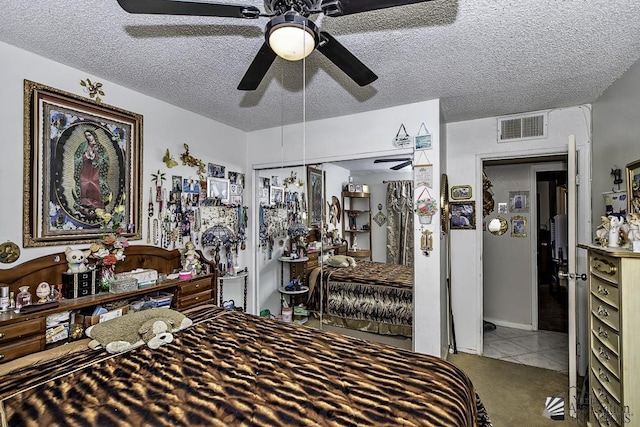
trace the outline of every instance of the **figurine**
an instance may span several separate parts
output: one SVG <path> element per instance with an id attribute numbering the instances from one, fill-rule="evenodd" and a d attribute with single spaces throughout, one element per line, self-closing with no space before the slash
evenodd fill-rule
<path id="1" fill-rule="evenodd" d="M 201 264 L 199 260 L 199 256 L 195 248 L 195 244 L 191 241 L 187 241 L 182 255 L 182 266 L 184 272 L 189 272 L 198 273 L 201 269 Z"/>

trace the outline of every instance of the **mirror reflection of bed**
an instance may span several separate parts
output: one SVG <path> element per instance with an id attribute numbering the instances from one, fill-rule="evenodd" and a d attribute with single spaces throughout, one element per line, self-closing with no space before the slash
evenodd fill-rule
<path id="1" fill-rule="evenodd" d="M 305 273 L 310 291 L 302 298 L 295 298 L 293 303 L 306 305 L 310 312 L 308 316 L 294 316 L 293 320 L 311 327 L 324 329 L 412 350 L 413 286 L 413 178 L 410 155 L 390 157 L 334 162 L 308 166 L 286 167 L 257 171 L 258 181 L 279 176 L 281 180 L 295 175 L 298 179 L 289 185 L 300 191 L 298 197 L 303 212 L 297 218 L 310 228 L 305 243 L 309 259 Z M 290 251 L 291 241 L 283 225 L 271 225 L 270 233 L 281 234 L 260 245 L 262 252 L 258 295 L 260 311 L 268 308 L 272 315 L 279 315 L 282 296 L 278 290 L 282 283 L 301 273 L 298 268 L 292 275 L 290 268 L 292 263 L 282 266 L 279 258 Z M 322 198 L 323 202 L 322 223 L 318 224 L 308 218 L 310 209 L 314 209 L 313 191 L 307 180 L 310 176 L 305 169 L 310 167 L 315 170 L 321 170 L 324 182 Z M 264 216 L 273 216 L 274 206 L 267 203 L 266 191 L 260 189 L 257 182 L 258 193 L 262 191 L 261 224 L 261 236 L 265 227 Z M 333 255 L 354 255 L 355 266 L 343 267 L 331 267 L 327 261 L 344 261 L 329 257 Z M 355 194 L 363 197 L 355 197 L 360 204 L 351 205 L 350 196 Z M 350 221 L 349 212 L 357 216 L 355 225 Z M 284 210 L 279 216 L 285 217 Z M 280 278 L 281 267 L 284 272 Z"/>

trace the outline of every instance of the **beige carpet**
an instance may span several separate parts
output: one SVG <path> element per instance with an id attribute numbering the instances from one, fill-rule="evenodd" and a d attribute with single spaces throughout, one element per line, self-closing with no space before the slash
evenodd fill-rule
<path id="1" fill-rule="evenodd" d="M 462 353 L 448 355 L 448 360 L 465 371 L 471 379 L 493 422 L 495 427 L 524 426 L 528 427 L 547 426 L 586 426 L 585 414 L 580 414 L 578 421 L 569 418 L 568 413 L 569 405 L 567 401 L 568 387 L 568 375 L 560 372 Z M 546 397 L 560 397 L 565 399 L 565 421 L 552 420 L 543 416 Z"/>

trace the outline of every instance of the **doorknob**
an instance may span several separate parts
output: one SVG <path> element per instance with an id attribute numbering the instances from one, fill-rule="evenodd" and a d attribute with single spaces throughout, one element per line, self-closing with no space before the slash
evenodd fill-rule
<path id="1" fill-rule="evenodd" d="M 562 278 L 569 279 L 573 279 L 586 281 L 587 280 L 587 276 L 585 273 L 579 274 L 572 273 L 558 272 L 558 276 Z"/>

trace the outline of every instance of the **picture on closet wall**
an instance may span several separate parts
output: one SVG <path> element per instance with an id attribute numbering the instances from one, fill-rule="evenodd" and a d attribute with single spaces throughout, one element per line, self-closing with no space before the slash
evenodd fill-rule
<path id="1" fill-rule="evenodd" d="M 113 215 L 118 207 L 118 221 L 125 229 L 124 235 L 130 240 L 141 240 L 141 184 L 142 116 L 137 114 L 30 81 L 24 80 L 24 158 L 32 161 L 25 163 L 23 192 L 24 196 L 25 224 L 23 231 L 24 247 L 31 247 L 80 243 L 92 240 L 105 233 L 103 229 L 105 214 Z"/>
<path id="2" fill-rule="evenodd" d="M 224 178 L 225 174 L 225 166 L 211 163 L 208 163 L 207 171 L 208 177 L 220 178 Z"/>
<path id="3" fill-rule="evenodd" d="M 270 178 L 265 177 L 261 177 L 260 180 L 259 198 L 260 204 L 268 205 L 270 202 Z"/>
<path id="4" fill-rule="evenodd" d="M 527 223 L 526 217 L 520 216 L 515 216 L 511 218 L 511 237 L 526 237 L 527 235 L 526 231 Z"/>
<path id="5" fill-rule="evenodd" d="M 475 201 L 467 202 L 455 202 L 453 201 L 449 203 L 449 207 L 451 214 L 451 229 L 475 229 Z"/>
<path id="6" fill-rule="evenodd" d="M 271 186 L 270 191 L 270 204 L 275 205 L 279 205 L 283 203 L 284 194 L 284 190 L 283 187 Z"/>
<path id="7" fill-rule="evenodd" d="M 208 198 L 211 198 L 219 200 L 223 203 L 229 203 L 230 191 L 230 185 L 229 180 L 225 179 L 209 177 L 208 182 Z"/>
<path id="8" fill-rule="evenodd" d="M 509 193 L 509 212 L 514 213 L 529 213 L 529 191 L 514 191 Z"/>

